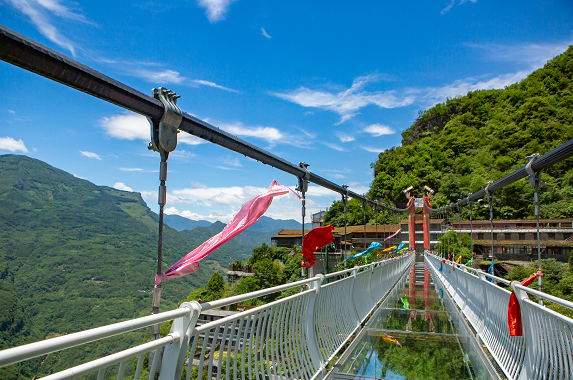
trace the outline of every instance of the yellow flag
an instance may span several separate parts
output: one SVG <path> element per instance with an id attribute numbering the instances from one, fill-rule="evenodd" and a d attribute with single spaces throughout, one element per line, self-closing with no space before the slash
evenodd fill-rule
<path id="1" fill-rule="evenodd" d="M 387 248 L 381 251 L 382 252 L 384 252 L 396 249 L 397 247 L 398 246 L 394 246 Z"/>
<path id="2" fill-rule="evenodd" d="M 462 255 L 460 255 L 460 257 L 456 260 L 456 264 L 457 262 L 459 264 L 462 257 Z"/>

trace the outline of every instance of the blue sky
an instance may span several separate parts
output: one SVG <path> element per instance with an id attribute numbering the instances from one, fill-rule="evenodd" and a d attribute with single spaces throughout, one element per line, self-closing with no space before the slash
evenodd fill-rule
<path id="1" fill-rule="evenodd" d="M 0 23 L 146 94 L 154 87 L 164 86 L 180 94 L 179 105 L 185 111 L 294 163 L 309 162 L 311 171 L 361 193 L 367 191 L 373 177 L 370 167 L 381 151 L 401 144 L 401 133 L 413 123 L 418 111 L 474 89 L 500 88 L 519 81 L 573 43 L 573 1 L 488 1 L 482 0 L 400 1 L 294 1 L 284 2 L 237 0 L 126 1 L 0 0 Z M 100 185 L 141 192 L 148 205 L 156 211 L 159 156 L 147 150 L 149 127 L 144 118 L 0 61 L 0 154 L 26 154 Z M 294 188 L 296 178 L 197 138 L 180 134 L 179 145 L 169 159 L 167 212 L 197 219 L 228 221 L 242 204 L 269 186 L 273 179 Z M 276 199 L 266 215 L 276 218 L 300 218 L 300 202 L 292 195 Z M 338 195 L 311 185 L 308 197 L 309 213 L 327 208 Z"/>

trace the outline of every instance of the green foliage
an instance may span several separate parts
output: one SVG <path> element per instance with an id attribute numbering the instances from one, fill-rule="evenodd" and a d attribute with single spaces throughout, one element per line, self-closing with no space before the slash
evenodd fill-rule
<path id="1" fill-rule="evenodd" d="M 150 211 L 139 194 L 95 185 L 29 157 L 3 154 L 0 158 L 0 245 L 0 308 L 0 348 L 7 348 L 147 315 L 151 309 L 151 296 L 157 264 L 157 215 Z M 127 335 L 121 339 L 114 338 L 28 361 L 9 369 L 0 369 L 0 378 L 26 378 L 40 377 L 100 356 L 111 346 L 119 350 L 141 341 L 148 330 L 142 330 Z M 206 283 L 212 271 L 207 267 L 187 277 L 163 283 L 162 310 L 175 308 L 178 301 L 192 289 Z M 176 231 L 166 226 L 164 230 L 163 271 L 193 248 Z"/>
<path id="2" fill-rule="evenodd" d="M 568 264 L 559 262 L 552 258 L 550 259 L 541 259 L 541 266 L 543 274 L 543 292 L 573 302 L 573 274 L 567 270 Z M 527 278 L 536 272 L 539 266 L 537 261 L 533 261 L 530 265 L 524 266 L 518 266 L 512 269 L 505 277 L 508 281 L 521 281 Z M 544 304 L 551 309 L 556 311 L 569 317 L 573 317 L 573 310 L 548 302 Z M 538 283 L 536 279 L 528 286 L 533 289 L 538 289 Z"/>
<path id="3" fill-rule="evenodd" d="M 223 298 L 225 291 L 225 283 L 223 277 L 217 272 L 212 275 L 212 276 L 208 283 L 205 287 L 205 292 L 203 300 L 205 302 L 207 302 Z"/>
<path id="4" fill-rule="evenodd" d="M 570 254 L 568 261 L 569 266 L 569 270 L 572 274 L 573 272 L 573 250 L 571 250 L 569 256 Z"/>
<path id="5" fill-rule="evenodd" d="M 456 97 L 420 113 L 414 124 L 403 133 L 402 146 L 389 149 L 379 155 L 377 162 L 372 165 L 375 177 L 369 193 L 370 198 L 378 197 L 391 201 L 405 202 L 402 190 L 412 184 L 419 193 L 426 184 L 436 191 L 432 201 L 433 206 L 440 207 L 463 197 L 484 187 L 487 181 L 499 179 L 525 164 L 525 157 L 533 153 L 544 154 L 573 138 L 573 46 L 546 64 L 544 68 L 535 71 L 524 80 L 501 90 L 484 90 L 469 92 L 466 96 Z M 543 179 L 548 185 L 540 189 L 541 218 L 573 218 L 573 203 L 569 201 L 573 195 L 573 160 L 569 159 L 553 166 L 543 172 Z M 523 180 L 496 192 L 495 218 L 532 218 L 534 212 L 532 191 L 527 182 Z M 488 210 L 481 208 L 474 208 L 473 218 L 478 219 L 488 219 Z M 469 212 L 465 206 L 462 216 L 467 218 Z"/>
<path id="6" fill-rule="evenodd" d="M 448 254 L 452 253 L 456 260 L 460 254 L 460 239 L 461 241 L 461 251 L 462 259 L 460 263 L 465 264 L 471 257 L 471 245 L 470 238 L 469 234 L 462 234 L 461 238 L 456 232 L 452 230 L 440 237 L 435 247 L 435 251 L 440 253 L 445 252 L 447 256 Z"/>

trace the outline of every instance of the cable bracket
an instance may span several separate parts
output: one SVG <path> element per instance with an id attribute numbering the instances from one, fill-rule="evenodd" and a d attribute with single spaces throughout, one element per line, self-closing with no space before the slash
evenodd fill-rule
<path id="1" fill-rule="evenodd" d="M 539 172 L 534 172 L 532 165 L 540 156 L 537 152 L 525 158 L 529 160 L 525 168 L 528 175 L 530 186 L 532 188 L 540 187 L 546 185 L 544 184 L 546 183 L 541 181 L 541 174 L 542 170 L 538 171 Z"/>
<path id="2" fill-rule="evenodd" d="M 170 152 L 174 151 L 177 145 L 177 139 L 178 129 L 182 121 L 182 112 L 177 103 L 177 99 L 180 98 L 176 93 L 165 88 L 161 87 L 152 89 L 152 96 L 156 99 L 160 100 L 164 107 L 164 113 L 159 121 L 148 119 L 151 126 L 151 140 L 148 149 L 159 152 Z"/>
<path id="3" fill-rule="evenodd" d="M 311 172 L 307 169 L 310 165 L 304 162 L 299 162 L 299 167 L 304 171 L 304 175 L 303 176 L 298 178 L 298 186 L 297 190 L 301 192 L 306 193 L 308 190 L 308 182 L 311 176 Z"/>

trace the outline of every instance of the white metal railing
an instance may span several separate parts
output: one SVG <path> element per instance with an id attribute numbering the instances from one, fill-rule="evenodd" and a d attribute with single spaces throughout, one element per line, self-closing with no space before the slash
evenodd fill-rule
<path id="1" fill-rule="evenodd" d="M 553 302 L 573 310 L 573 303 L 523 286 L 518 282 L 512 282 L 466 266 L 448 261 L 442 264 L 442 258 L 434 255 L 425 255 L 426 262 L 435 278 L 439 280 L 439 286 L 448 292 L 475 331 L 476 337 L 481 340 L 506 376 L 510 379 L 524 380 L 535 379 L 573 379 L 573 320 L 530 300 L 528 294 Z M 510 336 L 508 325 L 508 308 L 511 292 L 495 284 L 511 286 L 517 297 L 521 309 L 523 336 Z"/>
<path id="2" fill-rule="evenodd" d="M 87 374 L 97 372 L 97 380 L 105 379 L 106 369 L 118 364 L 117 379 L 122 379 L 129 363 L 137 359 L 134 380 L 139 379 L 144 371 L 145 356 L 150 353 L 149 380 L 159 371 L 159 379 L 179 380 L 186 371 L 185 379 L 244 379 L 263 378 L 286 379 L 308 379 L 323 378 L 326 367 L 413 262 L 414 253 L 326 275 L 321 275 L 289 284 L 207 303 L 185 302 L 178 309 L 9 349 L 0 352 L 0 368 L 37 357 L 169 321 L 174 321 L 168 336 L 50 375 L 43 379 L 78 379 Z M 302 285 L 304 290 L 294 295 L 208 323 L 196 324 L 201 312 L 290 289 L 300 289 Z M 323 285 L 325 277 L 333 282 Z"/>

